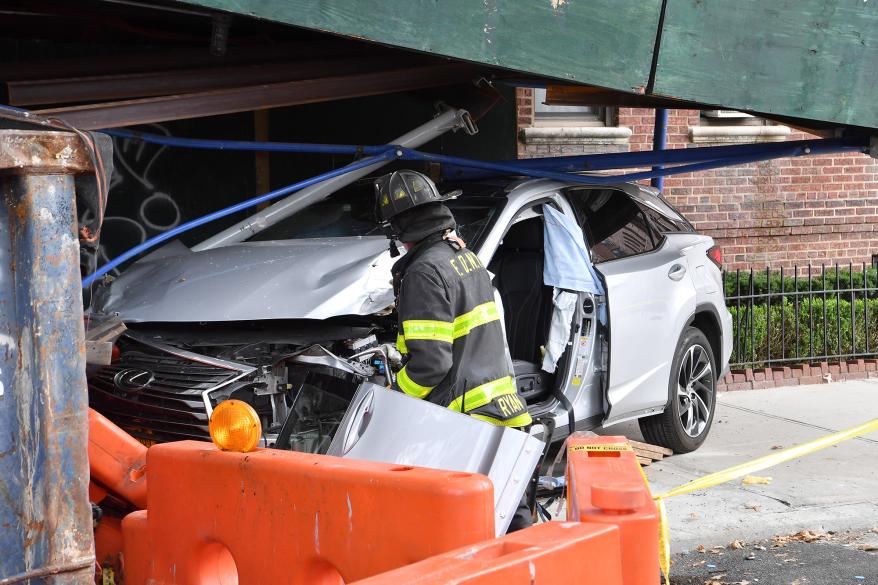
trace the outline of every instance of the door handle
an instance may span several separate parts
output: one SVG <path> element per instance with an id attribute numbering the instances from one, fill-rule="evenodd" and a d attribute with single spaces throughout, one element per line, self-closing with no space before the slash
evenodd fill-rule
<path id="1" fill-rule="evenodd" d="M 668 277 L 672 280 L 676 281 L 680 281 L 684 276 L 686 272 L 686 268 L 681 264 L 674 264 L 670 269 L 668 273 Z"/>

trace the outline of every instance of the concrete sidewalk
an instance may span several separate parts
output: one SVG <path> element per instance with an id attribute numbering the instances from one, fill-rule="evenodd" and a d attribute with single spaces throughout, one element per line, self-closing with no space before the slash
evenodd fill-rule
<path id="1" fill-rule="evenodd" d="M 769 485 L 745 486 L 738 480 L 703 491 L 670 499 L 667 503 L 674 552 L 705 546 L 725 545 L 737 539 L 746 541 L 793 533 L 803 529 L 829 531 L 868 529 L 878 525 L 878 433 L 872 433 L 791 462 L 762 471 L 756 475 L 774 478 Z M 717 416 L 707 442 L 695 453 L 674 456 L 645 468 L 654 493 L 661 493 L 695 478 L 789 447 L 878 418 L 878 380 L 843 382 L 794 388 L 722 393 L 718 398 Z M 622 434 L 640 441 L 641 436 L 636 423 L 627 423 L 606 429 L 600 434 Z"/>

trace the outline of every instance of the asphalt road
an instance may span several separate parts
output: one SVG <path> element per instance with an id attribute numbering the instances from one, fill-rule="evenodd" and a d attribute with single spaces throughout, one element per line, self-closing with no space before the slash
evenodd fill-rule
<path id="1" fill-rule="evenodd" d="M 799 540 L 770 539 L 753 543 L 746 543 L 739 549 L 733 549 L 728 546 L 711 549 L 689 551 L 674 555 L 671 576 L 671 585 L 837 585 L 878 584 L 878 533 L 858 531 L 828 534 L 810 543 Z"/>

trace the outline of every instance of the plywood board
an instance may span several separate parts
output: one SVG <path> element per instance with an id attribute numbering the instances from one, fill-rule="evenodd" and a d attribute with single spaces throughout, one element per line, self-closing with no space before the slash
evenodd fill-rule
<path id="1" fill-rule="evenodd" d="M 667 6 L 655 78 L 654 93 L 704 103 L 721 104 L 725 107 L 878 128 L 878 110 L 875 106 L 875 96 L 878 91 L 878 2 L 856 0 L 673 0 Z"/>

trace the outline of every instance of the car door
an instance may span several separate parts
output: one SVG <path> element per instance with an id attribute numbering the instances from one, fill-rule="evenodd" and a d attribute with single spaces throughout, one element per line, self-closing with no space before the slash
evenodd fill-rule
<path id="1" fill-rule="evenodd" d="M 576 217 L 574 211 L 557 190 L 542 190 L 521 188 L 510 195 L 510 202 L 497 219 L 490 234 L 486 237 L 478 254 L 483 263 L 490 268 L 496 269 L 494 260 L 502 249 L 505 237 L 516 224 L 526 221 L 543 221 L 543 205 L 550 205 L 567 216 Z M 553 388 L 561 388 L 573 404 L 578 420 L 591 413 L 592 404 L 582 404 L 582 397 L 586 394 L 584 390 L 587 385 L 580 382 L 586 372 L 586 365 L 579 360 L 582 344 L 573 340 L 558 362 Z M 532 401 L 529 397 L 529 403 L 534 414 L 542 414 L 547 410 L 555 407 L 557 401 L 548 400 Z M 581 292 L 578 303 L 579 309 L 574 316 L 574 332 L 577 340 L 580 338 L 580 328 L 575 326 L 577 322 L 583 320 L 581 307 L 586 295 Z M 501 299 L 499 304 L 504 312 L 514 308 L 505 306 Z M 515 348 L 515 340 L 511 340 L 510 347 Z M 536 276 L 542 284 L 542 273 Z M 539 343 L 543 343 L 547 339 L 541 339 Z M 560 412 L 566 417 L 562 408 Z"/>
<path id="2" fill-rule="evenodd" d="M 596 269 L 605 279 L 609 317 L 609 373 L 605 399 L 604 425 L 663 411 L 668 401 L 669 379 L 678 341 L 685 325 L 695 309 L 695 292 L 688 274 L 689 268 L 685 250 L 674 248 L 652 228 L 639 206 L 623 190 L 612 188 L 570 189 L 568 196 L 580 218 Z"/>

